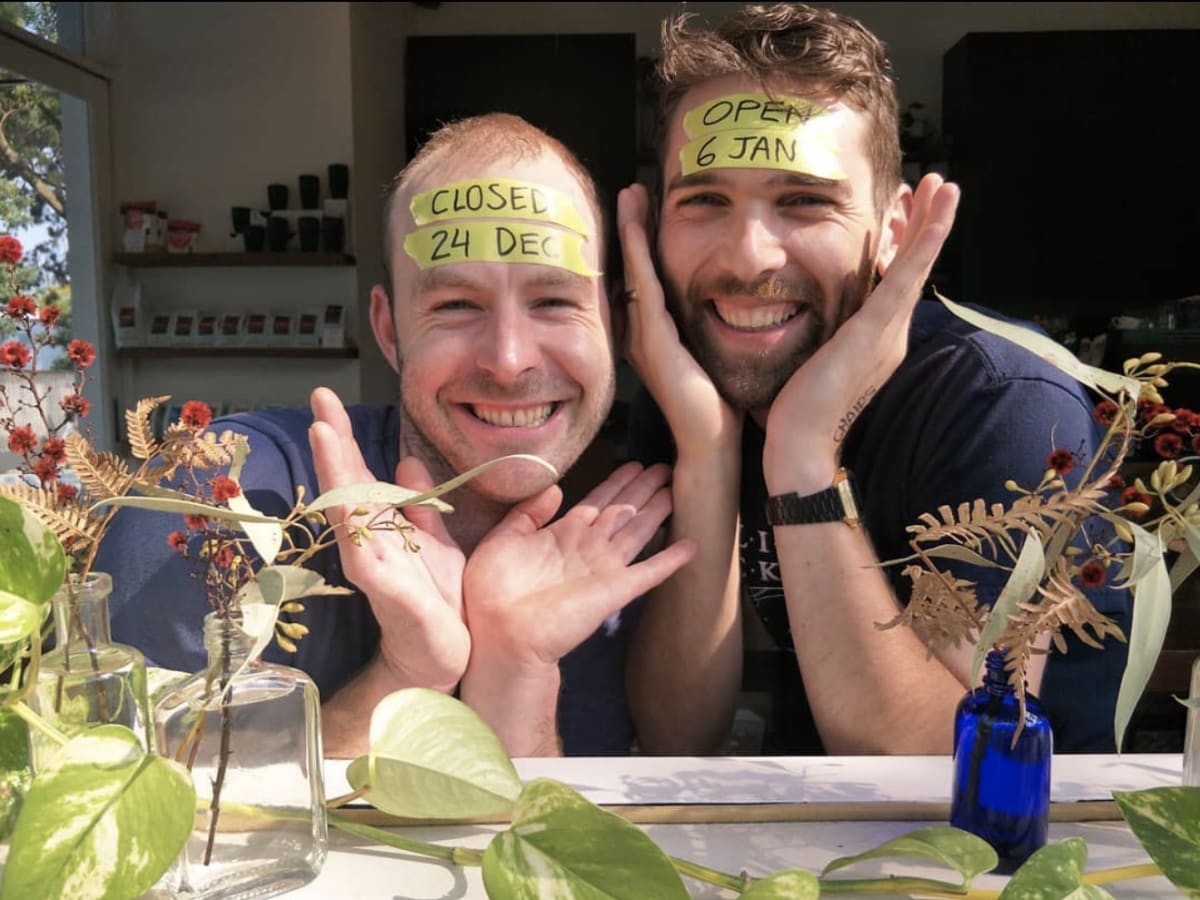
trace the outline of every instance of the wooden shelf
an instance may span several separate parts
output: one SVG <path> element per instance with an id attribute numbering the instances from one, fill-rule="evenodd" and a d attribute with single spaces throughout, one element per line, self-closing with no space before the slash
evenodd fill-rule
<path id="1" fill-rule="evenodd" d="M 189 357 L 234 358 L 288 358 L 353 359 L 359 357 L 359 349 L 354 343 L 341 348 L 249 346 L 223 347 L 127 347 L 116 350 L 117 357 L 127 359 L 160 359 Z"/>
<path id="2" fill-rule="evenodd" d="M 131 267 L 156 268 L 225 267 L 265 267 L 354 266 L 356 261 L 352 254 L 340 253 L 274 252 L 251 253 L 117 253 L 113 255 L 113 263 Z"/>

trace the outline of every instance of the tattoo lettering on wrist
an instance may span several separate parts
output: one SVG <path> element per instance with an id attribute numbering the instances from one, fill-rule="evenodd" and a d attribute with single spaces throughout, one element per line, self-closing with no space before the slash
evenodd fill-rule
<path id="1" fill-rule="evenodd" d="M 857 399 L 850 409 L 841 419 L 836 427 L 834 437 L 835 443 L 842 444 L 850 428 L 862 411 L 868 404 L 877 391 L 876 387 L 872 386 Z"/>

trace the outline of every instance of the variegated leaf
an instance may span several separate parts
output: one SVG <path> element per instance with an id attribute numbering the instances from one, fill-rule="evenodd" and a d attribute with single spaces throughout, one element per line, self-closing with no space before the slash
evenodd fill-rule
<path id="1" fill-rule="evenodd" d="M 1200 787 L 1161 787 L 1133 792 L 1114 792 L 1114 796 L 1123 816 L 1142 845 L 1172 884 L 1188 897 L 1200 898 Z"/>
<path id="2" fill-rule="evenodd" d="M 47 603 L 63 583 L 66 572 L 66 559 L 60 542 L 39 518 L 23 507 L 5 497 L 0 497 L 0 588 L 31 603 L 40 605 Z"/>
<path id="3" fill-rule="evenodd" d="M 1082 875 L 1087 859 L 1087 847 L 1083 838 L 1073 837 L 1058 843 L 1048 845 L 1035 852 L 1014 874 L 1000 895 L 1000 900 L 1111 900 L 1111 895 L 1097 885 L 1082 883 Z"/>
<path id="4" fill-rule="evenodd" d="M 755 881 L 750 888 L 741 894 L 742 900 L 817 900 L 821 892 L 820 882 L 813 873 L 803 870 L 785 870 L 773 874 L 768 877 Z"/>
<path id="5" fill-rule="evenodd" d="M 931 860 L 954 869 L 961 875 L 964 888 L 978 875 L 992 870 L 998 863 L 997 853 L 987 842 L 968 832 L 949 826 L 930 826 L 895 837 L 874 848 L 852 856 L 836 858 L 825 866 L 822 876 L 864 860 L 883 858 L 915 858 Z"/>

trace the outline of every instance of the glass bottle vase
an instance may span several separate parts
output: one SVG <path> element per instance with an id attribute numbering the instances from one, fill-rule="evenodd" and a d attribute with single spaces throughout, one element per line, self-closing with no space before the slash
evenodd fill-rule
<path id="1" fill-rule="evenodd" d="M 233 620 L 210 613 L 205 620 L 205 644 L 209 661 L 207 669 L 188 678 L 162 697 L 153 711 L 157 751 L 190 769 L 198 796 L 195 828 L 179 857 L 158 886 L 176 898 L 265 898 L 294 889 L 314 879 L 323 865 L 327 848 L 318 690 L 308 676 L 294 668 L 248 659 L 253 641 Z"/>
<path id="2" fill-rule="evenodd" d="M 950 824 L 979 836 L 991 844 L 1000 858 L 996 872 L 1010 874 L 1046 842 L 1050 799 L 1050 768 L 1054 736 L 1037 697 L 1026 693 L 1024 725 L 1014 746 L 1013 740 L 1021 720 L 1018 700 L 1006 677 L 1003 652 L 992 650 L 987 656 L 983 685 L 967 694 L 957 707 L 955 723 L 954 762 Z"/>
<path id="3" fill-rule="evenodd" d="M 1183 759 L 1182 783 L 1186 786 L 1200 787 L 1200 707 L 1194 705 L 1189 707 L 1187 714 Z M 1191 704 L 1200 704 L 1200 657 L 1197 657 L 1192 666 L 1189 696 Z"/>
<path id="4" fill-rule="evenodd" d="M 28 703 L 49 725 L 68 737 L 99 724 L 119 724 L 130 728 L 144 747 L 149 747 L 150 722 L 145 659 L 138 649 L 112 642 L 108 602 L 113 587 L 110 574 L 93 572 L 81 578 L 72 574 L 51 600 L 55 624 L 55 647 L 41 657 L 36 686 Z M 34 771 L 40 770 L 59 745 L 35 729 L 30 730 L 31 760 Z"/>

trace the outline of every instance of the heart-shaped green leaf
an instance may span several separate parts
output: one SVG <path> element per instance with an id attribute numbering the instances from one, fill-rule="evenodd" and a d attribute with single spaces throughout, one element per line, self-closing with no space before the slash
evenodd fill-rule
<path id="1" fill-rule="evenodd" d="M 1034 853 L 1014 874 L 1000 895 L 1000 900 L 1100 900 L 1111 899 L 1111 894 L 1096 885 L 1084 884 L 1081 879 L 1087 858 L 1087 847 L 1083 838 L 1073 837 L 1060 842 L 1043 847 Z"/>
<path id="2" fill-rule="evenodd" d="M 931 860 L 953 868 L 962 875 L 964 887 L 979 874 L 992 870 L 998 863 L 997 853 L 987 842 L 968 832 L 949 826 L 931 826 L 898 836 L 874 848 L 853 856 L 841 857 L 829 862 L 822 872 L 822 876 L 860 861 L 876 858 L 918 858 Z"/>
<path id="3" fill-rule="evenodd" d="M 39 630 L 44 617 L 46 607 L 32 603 L 13 593 L 0 589 L 0 645 L 21 642 Z"/>
<path id="4" fill-rule="evenodd" d="M 0 497 L 0 589 L 36 605 L 46 604 L 62 585 L 66 574 L 66 559 L 61 544 L 55 534 L 38 519 L 17 503 L 5 497 Z"/>
<path id="5" fill-rule="evenodd" d="M 1200 899 L 1200 787 L 1161 787 L 1132 792 L 1114 792 L 1114 796 L 1123 816 L 1142 845 L 1167 878 L 1186 896 Z"/>
<path id="6" fill-rule="evenodd" d="M 14 825 L 32 778 L 30 762 L 28 728 L 25 722 L 10 709 L 0 709 L 0 841 L 7 839 Z"/>
<path id="7" fill-rule="evenodd" d="M 483 880 L 491 900 L 538 900 L 552 896 L 558 900 L 675 900 L 689 897 L 681 879 L 667 855 L 636 826 L 598 807 L 564 784 L 541 778 L 525 786 L 514 812 L 512 826 L 492 840 L 483 857 Z"/>
<path id="8" fill-rule="evenodd" d="M 816 900 L 820 895 L 820 882 L 813 873 L 803 870 L 785 870 L 754 882 L 750 888 L 742 893 L 742 900 Z"/>
<path id="9" fill-rule="evenodd" d="M 365 797 L 374 807 L 394 815 L 418 818 L 452 819 L 501 814 L 510 810 L 521 791 L 521 782 L 499 739 L 471 708 L 442 693 L 422 688 L 411 688 L 391 693 L 378 704 L 372 716 L 369 737 L 370 755 L 354 760 L 347 769 L 347 779 L 355 790 L 371 785 Z"/>
<path id="10" fill-rule="evenodd" d="M 70 740 L 32 783 L 14 831 L 0 895 L 3 900 L 38 897 L 100 898 L 115 900 L 138 897 L 162 875 L 181 850 L 195 822 L 195 793 L 190 776 L 182 766 L 161 757 L 146 754 L 131 731 L 121 726 L 106 724 Z"/>

